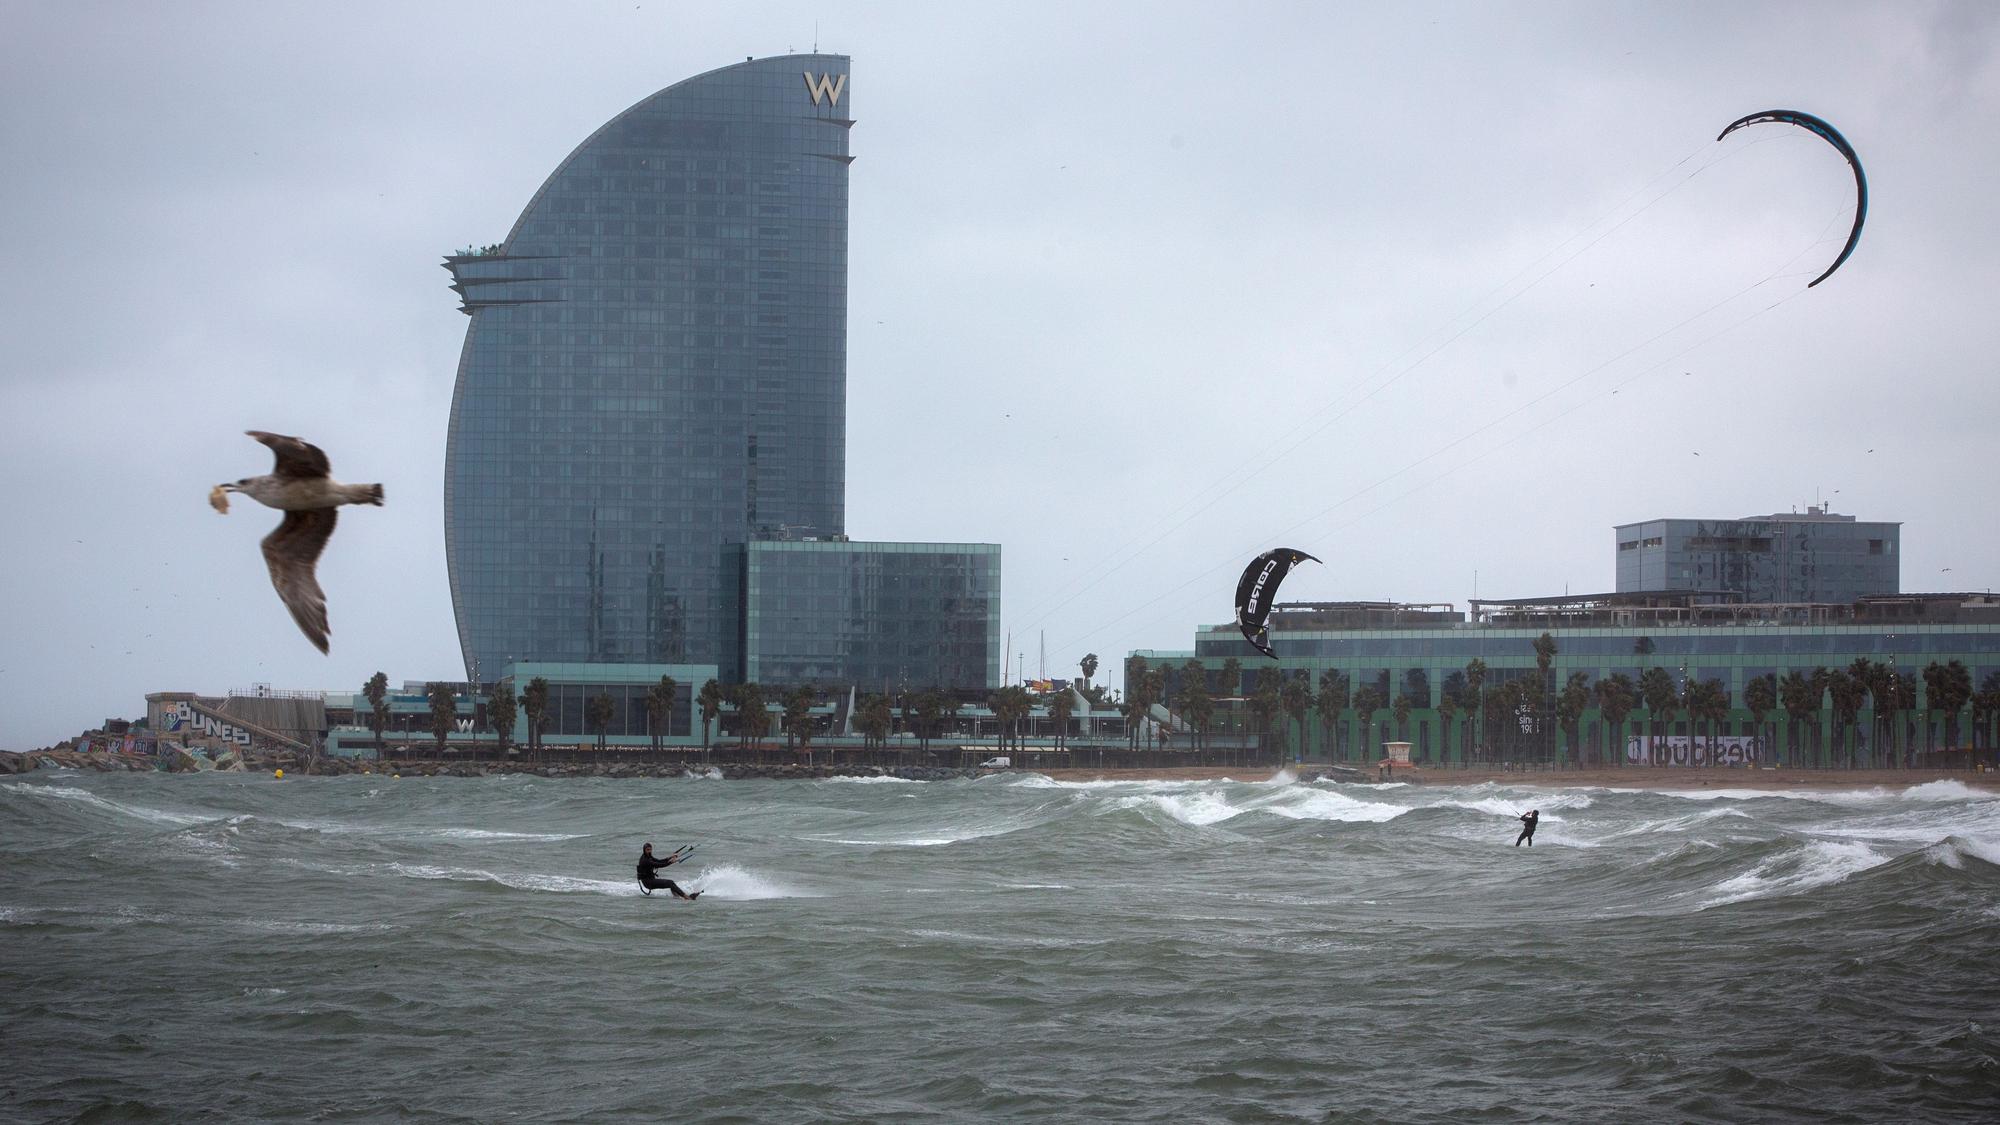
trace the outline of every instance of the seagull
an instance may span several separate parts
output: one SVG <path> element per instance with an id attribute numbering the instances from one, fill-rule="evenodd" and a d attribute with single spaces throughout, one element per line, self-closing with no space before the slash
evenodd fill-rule
<path id="1" fill-rule="evenodd" d="M 262 540 L 261 547 L 274 587 L 303 633 L 323 653 L 328 652 L 328 625 L 325 598 L 313 570 L 336 524 L 339 504 L 383 505 L 382 484 L 350 485 L 332 480 L 328 458 L 321 449 L 299 438 L 260 431 L 246 431 L 247 435 L 270 448 L 276 456 L 273 473 L 218 485 L 210 492 L 210 503 L 219 513 L 228 513 L 227 492 L 238 492 L 286 513 L 279 526 Z"/>

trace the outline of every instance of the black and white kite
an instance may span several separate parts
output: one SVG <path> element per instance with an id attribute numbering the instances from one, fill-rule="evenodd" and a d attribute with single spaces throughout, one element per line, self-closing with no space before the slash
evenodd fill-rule
<path id="1" fill-rule="evenodd" d="M 1238 582 L 1235 600 L 1236 622 L 1248 641 L 1266 656 L 1276 658 L 1267 641 L 1267 622 L 1279 585 L 1292 567 L 1303 561 L 1321 562 L 1316 557 L 1293 548 L 1276 548 L 1259 555 L 1249 563 Z"/>

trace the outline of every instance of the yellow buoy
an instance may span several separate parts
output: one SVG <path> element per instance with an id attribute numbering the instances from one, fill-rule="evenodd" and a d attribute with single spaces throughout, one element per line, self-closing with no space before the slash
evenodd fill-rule
<path id="1" fill-rule="evenodd" d="M 284 772 L 282 768 L 274 769 L 274 779 L 282 779 L 284 776 Z"/>

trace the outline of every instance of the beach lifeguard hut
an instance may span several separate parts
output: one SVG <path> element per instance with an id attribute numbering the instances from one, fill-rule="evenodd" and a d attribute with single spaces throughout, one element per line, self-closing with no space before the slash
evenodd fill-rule
<path id="1" fill-rule="evenodd" d="M 1404 741 L 1392 741 L 1383 743 L 1384 756 L 1378 763 L 1378 778 L 1386 780 L 1393 776 L 1394 767 L 1401 766 L 1407 768 L 1411 765 L 1410 754 L 1412 743 Z"/>

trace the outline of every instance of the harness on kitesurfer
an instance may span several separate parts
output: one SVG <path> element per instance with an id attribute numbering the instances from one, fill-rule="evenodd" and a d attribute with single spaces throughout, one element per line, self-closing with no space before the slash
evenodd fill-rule
<path id="1" fill-rule="evenodd" d="M 651 897 L 655 888 L 649 885 L 653 870 L 683 861 L 693 854 L 699 845 L 683 845 L 661 860 L 654 860 L 650 853 L 650 844 L 643 854 L 638 869 L 638 879 L 643 896 Z M 662 880 L 662 884 L 670 888 L 677 889 L 671 880 Z M 691 900 L 702 892 L 696 891 L 682 896 Z"/>

